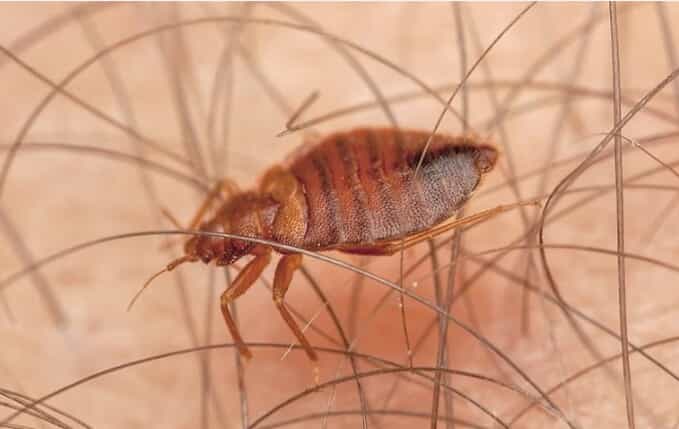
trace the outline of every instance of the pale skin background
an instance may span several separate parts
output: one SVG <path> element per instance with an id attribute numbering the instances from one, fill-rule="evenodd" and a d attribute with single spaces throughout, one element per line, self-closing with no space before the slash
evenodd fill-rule
<path id="1" fill-rule="evenodd" d="M 84 145 L 146 158 L 204 184 L 226 174 L 243 187 L 253 186 L 259 173 L 320 134 L 357 126 L 390 124 L 378 106 L 321 123 L 310 130 L 276 138 L 291 114 L 313 91 L 320 93 L 302 120 L 375 99 L 368 85 L 327 42 L 312 34 L 268 25 L 237 26 L 217 20 L 145 37 L 122 47 L 76 76 L 66 89 L 119 124 L 185 159 L 198 150 L 208 169 L 207 176 L 178 163 L 59 95 L 29 128 L 24 142 Z M 213 267 L 195 264 L 159 278 L 129 313 L 124 308 L 145 279 L 178 255 L 179 245 L 163 251 L 164 237 L 141 237 L 96 245 L 43 267 L 40 277 L 25 277 L 4 287 L 0 324 L 0 387 L 36 398 L 96 372 L 137 359 L 200 345 L 230 343 L 217 306 L 225 277 Z M 456 275 L 449 275 L 450 244 L 436 254 L 443 297 L 450 277 L 457 292 L 478 277 L 465 295 L 451 307 L 450 315 L 496 347 L 494 352 L 451 322 L 447 337 L 448 367 L 514 386 L 524 394 L 465 375 L 454 375 L 446 382 L 464 396 L 441 397 L 438 426 L 473 427 L 501 427 L 469 401 L 473 400 L 505 425 L 538 393 L 496 353 L 501 353 L 545 392 L 584 368 L 621 353 L 621 341 L 591 324 L 592 320 L 617 335 L 620 331 L 617 256 L 572 249 L 548 249 L 549 269 L 571 310 L 588 317 L 571 324 L 557 305 L 534 292 L 552 294 L 537 250 L 514 250 L 478 278 L 479 261 L 490 260 L 495 253 L 459 260 Z M 607 4 L 536 4 L 506 35 L 472 76 L 466 102 L 472 131 L 497 143 L 503 158 L 467 208 L 467 213 L 549 193 L 578 163 L 551 164 L 590 152 L 613 126 L 613 110 L 609 12 Z M 241 5 L 237 4 L 115 5 L 4 4 L 0 6 L 0 44 L 52 82 L 57 82 L 105 46 L 162 24 L 210 16 L 252 16 L 292 22 L 304 15 L 329 33 L 347 39 L 405 69 L 430 86 L 453 84 L 462 77 L 462 51 L 454 7 L 448 4 L 353 4 Z M 634 175 L 660 167 L 640 149 L 623 144 L 626 252 L 654 260 L 626 259 L 628 337 L 637 347 L 665 339 L 647 352 L 656 362 L 633 353 L 630 357 L 633 420 L 627 411 L 621 359 L 585 374 L 550 396 L 558 410 L 534 408 L 512 427 L 621 428 L 672 428 L 677 424 L 679 349 L 672 338 L 677 335 L 677 272 L 672 265 L 677 259 L 676 175 L 666 169 L 633 182 Z M 14 162 L 1 196 L 0 276 L 3 280 L 29 263 L 74 245 L 115 234 L 175 228 L 160 214 L 163 206 L 185 224 L 201 203 L 201 190 L 174 176 L 105 155 L 26 146 Z M 310 362 L 300 350 L 281 359 L 284 349 L 253 346 L 254 359 L 243 366 L 243 388 L 239 388 L 237 360 L 231 348 L 167 358 L 115 372 L 69 390 L 47 402 L 97 428 L 149 428 L 244 427 L 314 384 Z M 307 257 L 306 266 L 325 294 L 356 351 L 408 366 L 398 295 L 393 293 L 377 313 L 372 310 L 389 288 L 351 272 Z M 677 5 L 625 4 L 618 7 L 622 98 L 633 103 L 670 74 L 678 35 L 662 32 L 661 14 L 671 30 L 679 20 Z M 545 229 L 545 243 L 617 249 L 615 181 L 611 142 L 598 162 L 569 187 L 582 190 L 557 201 L 553 214 L 591 195 L 586 205 L 552 221 Z M 430 427 L 433 385 L 405 368 L 403 380 L 391 373 L 363 378 L 369 427 Z M 303 417 L 286 427 L 361 427 L 361 405 L 353 381 L 306 395 L 263 420 L 256 428 Z M 0 55 L 2 144 L 12 143 L 50 88 L 15 62 Z M 274 308 L 269 291 L 259 283 L 238 301 L 237 315 L 247 342 L 290 344 L 293 337 Z M 462 4 L 457 9 L 463 24 L 467 71 L 480 55 L 474 33 L 485 48 L 527 4 Z M 537 210 L 527 207 L 524 220 L 515 210 L 463 234 L 465 255 L 508 246 L 534 223 Z M 313 346 L 345 349 L 334 323 L 303 275 L 295 276 L 287 302 L 324 334 L 306 331 Z M 430 332 L 413 356 L 413 366 L 435 367 L 440 343 L 435 311 L 406 297 L 405 312 L 411 345 Z M 674 131 L 678 106 L 671 83 L 623 131 L 634 140 Z M 442 107 L 430 95 L 390 105 L 400 126 L 431 130 Z M 410 79 L 351 50 L 385 96 L 422 91 Z M 329 254 L 398 283 L 400 258 L 366 258 Z M 434 306 L 437 300 L 429 259 L 403 285 Z M 347 359 L 321 352 L 320 382 L 352 375 Z M 674 138 L 665 138 L 644 146 L 663 162 L 675 162 Z M 499 126 L 487 126 L 496 109 L 523 81 Z M 443 132 L 463 133 L 461 122 L 449 113 L 440 125 Z M 406 269 L 428 251 L 425 242 L 404 255 Z M 509 177 L 540 171 L 518 185 L 518 192 L 506 185 Z M 53 427 L 30 417 L 12 421 L 32 427 Z M 374 371 L 375 364 L 358 358 L 358 372 Z M 220 57 L 226 66 L 213 87 Z M 462 92 L 452 105 L 462 110 Z M 440 93 L 445 100 L 452 92 L 450 85 Z M 591 32 L 584 29 L 595 10 Z M 274 265 L 263 276 L 270 282 Z M 524 296 L 522 284 L 534 288 Z"/>

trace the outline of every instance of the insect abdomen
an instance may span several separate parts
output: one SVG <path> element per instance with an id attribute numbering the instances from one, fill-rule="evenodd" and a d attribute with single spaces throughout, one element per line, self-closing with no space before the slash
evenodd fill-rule
<path id="1" fill-rule="evenodd" d="M 396 238 L 427 229 L 452 215 L 469 197 L 479 182 L 482 172 L 477 165 L 479 149 L 468 139 L 436 135 L 416 177 L 415 169 L 428 136 L 427 132 L 409 131 L 397 132 L 393 129 L 358 129 L 350 132 L 333 134 L 292 163 L 291 170 L 304 186 L 308 209 L 308 224 L 303 245 L 309 248 L 321 248 L 354 243 L 368 244 L 372 242 Z M 495 150 L 488 146 L 485 150 Z"/>

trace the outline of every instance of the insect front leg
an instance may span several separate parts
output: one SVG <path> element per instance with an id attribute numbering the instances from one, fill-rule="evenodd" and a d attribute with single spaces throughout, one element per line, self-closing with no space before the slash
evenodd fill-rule
<path id="1" fill-rule="evenodd" d="M 188 227 L 184 228 L 182 225 L 167 208 L 162 207 L 161 212 L 170 222 L 175 228 L 180 229 L 194 230 L 197 229 L 212 205 L 218 197 L 226 198 L 238 192 L 238 185 L 230 179 L 224 178 L 215 184 L 208 194 L 198 210 L 191 220 Z M 171 247 L 177 242 L 174 240 L 169 240 L 161 246 L 162 251 Z"/>
<path id="2" fill-rule="evenodd" d="M 238 192 L 238 187 L 232 180 L 225 178 L 215 184 L 213 188 L 208 194 L 198 210 L 193 217 L 188 227 L 184 228 L 181 224 L 171 213 L 168 209 L 164 208 L 161 209 L 161 213 L 178 229 L 196 230 L 200 225 L 206 214 L 214 202 L 218 197 L 225 198 Z M 160 248 L 163 249 L 169 248 L 175 244 L 175 240 L 169 240 Z"/>
<path id="3" fill-rule="evenodd" d="M 273 298 L 276 305 L 283 318 L 302 346 L 311 361 L 317 362 L 318 358 L 316 353 L 305 336 L 292 317 L 285 306 L 284 299 L 292 279 L 294 272 L 301 266 L 302 258 L 302 254 L 292 254 L 290 255 L 284 255 L 280 260 L 277 266 L 274 279 L 273 290 Z"/>
<path id="4" fill-rule="evenodd" d="M 225 198 L 238 192 L 238 187 L 233 181 L 227 178 L 224 178 L 217 182 L 214 188 L 209 192 L 204 201 L 192 219 L 187 229 L 192 230 L 197 228 L 216 199 L 219 197 Z"/>
<path id="5" fill-rule="evenodd" d="M 248 290 L 261 275 L 263 271 L 270 262 L 271 256 L 271 249 L 261 246 L 256 246 L 252 252 L 255 256 L 240 272 L 232 284 L 221 296 L 220 304 L 223 317 L 238 350 L 246 359 L 250 359 L 252 355 L 249 349 L 244 342 L 241 336 L 229 309 L 229 304 Z"/>

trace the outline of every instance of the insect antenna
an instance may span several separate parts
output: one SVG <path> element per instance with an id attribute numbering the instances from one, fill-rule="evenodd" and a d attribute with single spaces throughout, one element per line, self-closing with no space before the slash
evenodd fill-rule
<path id="1" fill-rule="evenodd" d="M 194 262 L 198 259 L 194 256 L 190 255 L 186 255 L 175 260 L 168 264 L 165 268 L 151 276 L 143 285 L 140 289 L 134 296 L 129 303 L 126 311 L 129 312 L 142 293 L 153 281 L 163 273 L 171 271 L 178 266 L 186 262 Z"/>

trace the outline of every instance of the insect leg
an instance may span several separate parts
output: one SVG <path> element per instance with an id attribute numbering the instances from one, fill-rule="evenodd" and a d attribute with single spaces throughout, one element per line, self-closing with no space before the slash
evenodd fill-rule
<path id="1" fill-rule="evenodd" d="M 225 178 L 220 180 L 208 194 L 187 228 L 187 230 L 193 230 L 197 229 L 211 206 L 218 197 L 227 197 L 237 192 L 238 188 L 236 184 L 229 179 Z M 177 229 L 185 229 L 173 215 L 172 215 L 168 209 L 162 207 L 161 212 Z M 175 245 L 175 240 L 169 240 L 160 248 L 165 249 Z"/>
<path id="2" fill-rule="evenodd" d="M 395 239 L 380 241 L 367 245 L 348 245 L 335 247 L 335 249 L 345 252 L 360 254 L 383 255 L 391 255 L 403 249 L 405 249 L 458 227 L 469 226 L 488 220 L 495 216 L 521 206 L 528 206 L 530 205 L 539 206 L 539 201 L 535 200 L 520 202 L 506 205 L 502 205 L 473 214 L 460 219 L 449 220 L 435 226 L 427 230 L 416 233 L 401 239 Z"/>
<path id="3" fill-rule="evenodd" d="M 207 212 L 216 199 L 219 197 L 232 195 L 238 191 L 237 185 L 229 179 L 225 178 L 216 183 L 215 187 L 211 190 L 202 204 L 194 216 L 187 229 L 192 230 L 197 228 Z"/>
<path id="4" fill-rule="evenodd" d="M 292 254 L 283 256 L 278 263 L 275 274 L 273 288 L 273 298 L 276 305 L 283 318 L 298 340 L 306 352 L 310 360 L 316 362 L 318 358 L 316 353 L 286 308 L 284 303 L 285 295 L 291 282 L 294 271 L 301 267 L 302 258 L 302 254 Z"/>
<path id="5" fill-rule="evenodd" d="M 231 315 L 229 309 L 229 304 L 249 289 L 260 276 L 266 266 L 270 263 L 271 255 L 271 249 L 259 246 L 252 250 L 256 257 L 248 263 L 240 272 L 232 284 L 221 296 L 221 310 L 226 324 L 231 334 L 235 344 L 242 356 L 249 359 L 253 356 L 245 344 Z"/>
<path id="6" fill-rule="evenodd" d="M 458 219 L 442 223 L 424 232 L 405 239 L 404 244 L 405 248 L 410 247 L 423 241 L 459 227 L 466 226 L 471 226 L 478 223 L 486 221 L 500 214 L 522 206 L 540 206 L 539 200 L 530 200 L 499 206 L 489 209 Z M 394 250 L 400 250 L 401 245 L 397 242 Z"/>

